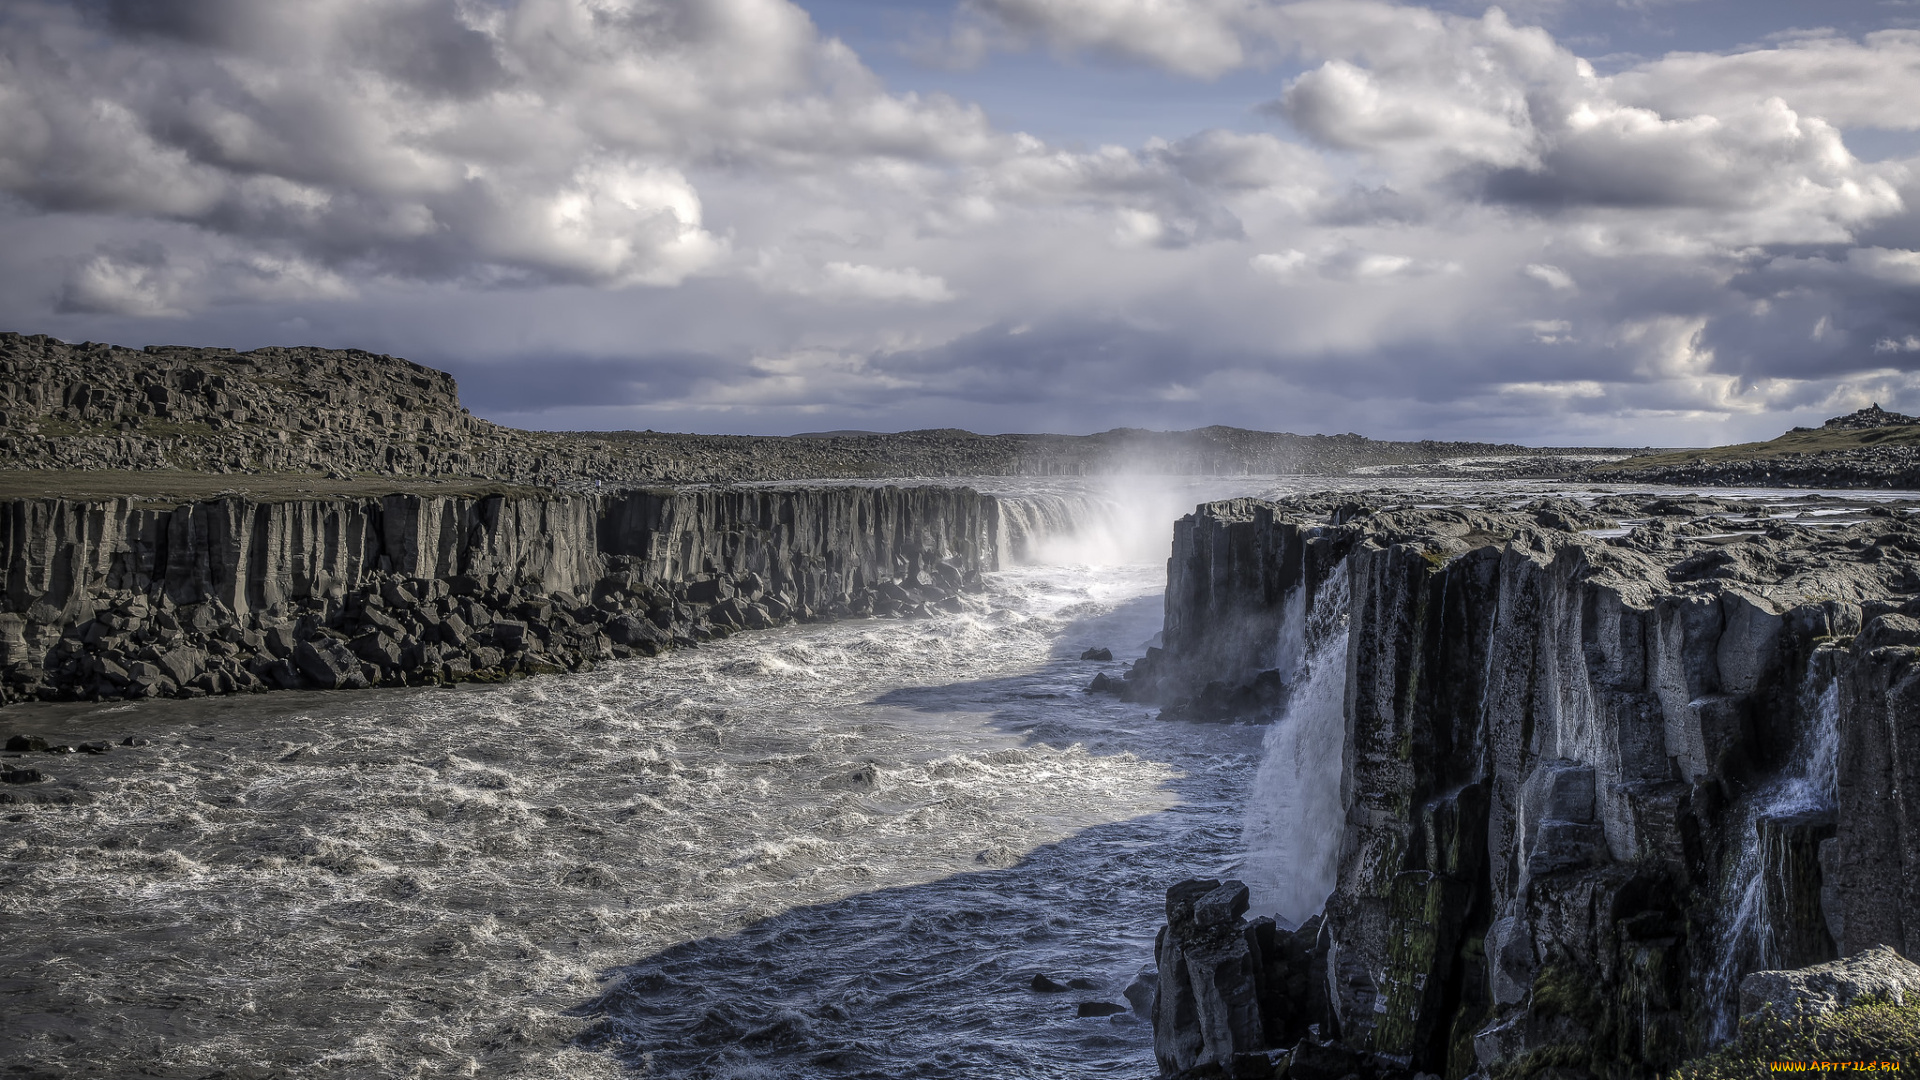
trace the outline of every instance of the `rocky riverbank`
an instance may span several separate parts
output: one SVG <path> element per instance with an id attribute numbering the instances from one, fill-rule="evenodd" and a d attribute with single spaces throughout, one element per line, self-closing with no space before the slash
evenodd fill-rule
<path id="1" fill-rule="evenodd" d="M 1812 964 L 1882 946 L 1920 956 L 1920 631 L 1920 528 L 1910 504 L 1821 504 L 1793 523 L 1783 503 L 1624 498 L 1420 508 L 1389 496 L 1212 503 L 1179 523 L 1170 571 L 1164 648 L 1130 689 L 1191 712 L 1198 702 L 1281 716 L 1269 754 L 1311 746 L 1314 726 L 1339 749 L 1338 784 L 1290 782 L 1255 795 L 1283 800 L 1293 830 L 1329 830 L 1324 848 L 1293 840 L 1249 854 L 1248 879 L 1319 882 L 1324 901 L 1296 931 L 1244 917 L 1247 892 L 1236 882 L 1190 882 L 1172 890 L 1160 954 L 1156 1040 L 1164 1069 L 1271 1077 L 1281 1052 L 1342 1058 L 1328 1074 L 1616 1077 L 1660 1075 L 1730 1035 L 1742 973 Z M 1309 690 L 1316 675 L 1345 685 L 1323 709 Z M 1330 763 L 1300 760 L 1278 774 L 1311 777 Z"/>
<path id="2" fill-rule="evenodd" d="M 996 564 L 997 505 L 965 488 L 839 488 L 640 490 L 611 495 L 428 496 L 265 502 L 234 498 L 166 507 L 130 500 L 24 500 L 0 505 L 0 565 L 7 568 L 5 607 L 0 612 L 0 701 L 203 695 L 278 688 L 346 688 L 501 678 L 584 666 L 794 621 L 924 612 L 948 605 Z"/>

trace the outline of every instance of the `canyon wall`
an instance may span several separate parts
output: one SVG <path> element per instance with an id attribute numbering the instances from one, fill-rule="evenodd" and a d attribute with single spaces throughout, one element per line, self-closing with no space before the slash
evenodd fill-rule
<path id="1" fill-rule="evenodd" d="M 997 503 L 964 487 L 639 490 L 606 495 L 467 498 L 395 495 L 383 499 L 259 502 L 234 497 L 173 506 L 129 500 L 22 500 L 1 504 L 0 699 L 180 695 L 295 686 L 339 687 L 470 678 L 566 668 L 789 621 L 920 610 L 957 603 L 956 595 L 996 565 Z"/>
<path id="2" fill-rule="evenodd" d="M 1160 1061 L 1171 1072 L 1294 1046 L 1307 1019 L 1342 1049 L 1381 1064 L 1443 1075 L 1655 1076 L 1727 1035 L 1739 977 L 1752 970 L 1806 965 L 1885 944 L 1915 958 L 1920 950 L 1920 600 L 1920 527 L 1894 513 L 1823 531 L 1766 523 L 1760 513 L 1742 527 L 1653 504 L 1629 536 L 1602 540 L 1573 529 L 1612 523 L 1571 502 L 1496 509 L 1338 505 L 1325 497 L 1280 505 L 1243 500 L 1206 506 L 1179 524 L 1169 572 L 1165 648 L 1150 674 L 1175 714 L 1196 698 L 1230 699 L 1265 680 L 1280 724 L 1336 723 L 1340 760 L 1304 764 L 1341 770 L 1336 805 L 1297 815 L 1296 827 L 1337 830 L 1332 865 L 1259 866 L 1253 852 L 1247 873 L 1323 879 L 1332 890 L 1286 956 L 1271 925 L 1205 909 L 1188 894 L 1219 882 L 1188 883 L 1171 895 L 1161 955 Z M 1304 600 L 1339 574 L 1347 601 L 1343 706 L 1324 718 L 1286 707 L 1299 670 L 1276 662 Z M 1229 1010 L 1236 985 L 1258 1005 Z"/>

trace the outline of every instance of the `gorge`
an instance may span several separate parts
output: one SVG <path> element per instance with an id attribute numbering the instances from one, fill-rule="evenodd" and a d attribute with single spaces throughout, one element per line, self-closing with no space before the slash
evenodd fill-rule
<path id="1" fill-rule="evenodd" d="M 220 357 L 162 351 L 157 381 L 111 349 L 11 337 L 8 360 L 52 365 L 9 399 L 11 497 L 0 503 L 0 712 L 9 740 L 3 767 L 5 1053 L 31 1076 L 158 1075 L 836 1076 L 1651 1077 L 1725 1041 L 1748 973 L 1891 949 L 1914 956 L 1920 906 L 1920 531 L 1908 496 L 1649 490 L 1570 479 L 1226 475 L 1253 458 L 1177 459 L 1164 475 L 1083 476 L 1094 457 L 980 458 L 981 444 L 927 434 L 922 473 L 881 482 L 863 471 L 889 447 L 768 439 L 735 447 L 767 483 L 591 482 L 592 471 L 668 467 L 612 439 L 491 429 L 462 411 L 450 379 L 391 358 L 310 349 Z M 1425 451 L 1324 445 L 1395 466 Z M 82 387 L 77 356 L 108 364 Z M 244 405 L 243 366 L 267 388 Z"/>

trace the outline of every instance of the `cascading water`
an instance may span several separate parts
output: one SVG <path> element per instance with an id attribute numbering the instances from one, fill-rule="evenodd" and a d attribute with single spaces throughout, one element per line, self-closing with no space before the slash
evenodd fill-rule
<path id="1" fill-rule="evenodd" d="M 1093 482 L 1082 481 L 1063 487 L 1026 482 L 1010 483 L 1003 478 L 979 478 L 974 485 L 996 499 L 1000 514 L 995 540 L 1003 566 L 1032 565 L 1083 566 L 1160 564 L 1170 555 L 1171 523 L 1200 501 L 1246 494 L 1244 486 L 1147 476 L 1116 476 Z"/>
<path id="2" fill-rule="evenodd" d="M 1714 1008 L 1713 1037 L 1717 1043 L 1731 1038 L 1736 1026 L 1738 981 L 1748 972 L 1773 969 L 1806 959 L 1788 955 L 1796 912 L 1790 911 L 1793 883 L 1782 881 L 1783 857 L 1778 845 L 1783 826 L 1822 820 L 1833 812 L 1837 798 L 1839 681 L 1820 670 L 1821 655 L 1817 653 L 1810 663 L 1801 705 L 1807 721 L 1787 767 L 1778 776 L 1754 792 L 1740 809 L 1739 849 L 1727 879 L 1707 991 Z"/>
<path id="3" fill-rule="evenodd" d="M 1177 513 L 1159 504 L 1165 500 L 1130 501 L 1113 494 L 1043 492 L 996 496 L 1000 509 L 998 534 L 995 538 L 1004 565 L 1096 565 L 1151 564 L 1165 559 L 1169 542 L 1167 524 Z"/>
<path id="4" fill-rule="evenodd" d="M 1033 493 L 1016 496 L 998 496 L 999 512 L 998 535 L 994 538 L 1004 561 L 1014 565 L 1061 561 L 1092 562 L 1088 559 L 1061 560 L 1049 557 L 1067 548 L 1090 548 L 1101 540 L 1109 539 L 1114 531 L 1110 526 L 1118 508 L 1106 500 L 1084 493 Z"/>
<path id="5" fill-rule="evenodd" d="M 1242 876 L 1249 886 L 1253 907 L 1296 926 L 1318 911 L 1335 884 L 1342 819 L 1340 782 L 1343 747 L 1349 593 L 1344 562 L 1322 583 L 1304 617 L 1298 637 L 1290 641 L 1290 619 L 1285 619 L 1275 658 L 1285 665 L 1289 648 L 1303 663 L 1293 668 L 1287 709 L 1267 732 L 1242 832 L 1247 855 Z M 1289 597 L 1289 616 L 1298 600 Z"/>
<path id="6" fill-rule="evenodd" d="M 1287 594 L 1283 603 L 1279 632 L 1275 641 L 1270 666 L 1281 673 L 1282 682 L 1289 688 L 1297 688 L 1307 673 L 1308 652 L 1307 633 L 1308 616 L 1305 587 L 1297 586 Z"/>

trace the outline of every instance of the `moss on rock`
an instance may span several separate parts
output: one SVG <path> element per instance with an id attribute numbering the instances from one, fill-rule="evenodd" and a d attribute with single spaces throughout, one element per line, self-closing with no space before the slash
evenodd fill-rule
<path id="1" fill-rule="evenodd" d="M 1756 1017 L 1744 1019 L 1734 1041 L 1720 1050 L 1689 1061 L 1672 1073 L 1672 1080 L 1733 1080 L 1770 1075 L 1773 1062 L 1798 1062 L 1897 1063 L 1901 1071 L 1920 1068 L 1920 1003 L 1898 1005 L 1887 1002 L 1871 1002 L 1797 1020 L 1781 1019 L 1769 1010 Z M 1884 1064 L 1874 1071 L 1892 1071 Z"/>

